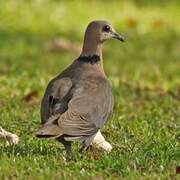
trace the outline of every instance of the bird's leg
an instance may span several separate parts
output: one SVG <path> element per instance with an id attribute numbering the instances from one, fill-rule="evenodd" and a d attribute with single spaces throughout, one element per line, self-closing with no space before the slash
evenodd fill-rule
<path id="1" fill-rule="evenodd" d="M 62 142 L 65 148 L 66 152 L 66 160 L 68 161 L 72 160 L 72 153 L 71 142 L 63 140 L 60 142 Z"/>
<path id="2" fill-rule="evenodd" d="M 80 154 L 81 152 L 81 154 L 89 148 L 87 147 L 86 146 L 84 142 L 83 143 L 79 151 Z"/>

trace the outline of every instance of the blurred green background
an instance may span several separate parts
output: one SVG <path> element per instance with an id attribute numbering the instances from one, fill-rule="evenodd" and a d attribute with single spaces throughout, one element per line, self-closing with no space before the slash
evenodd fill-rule
<path id="1" fill-rule="evenodd" d="M 155 0 L 151 1 L 139 0 L 105 1 L 96 1 L 76 0 L 72 1 L 44 0 L 1 0 L 0 5 L 0 121 L 1 126 L 18 134 L 21 139 L 21 143 L 13 147 L 0 146 L 0 179 L 69 179 L 117 179 L 122 178 L 133 179 L 166 179 L 177 178 L 175 170 L 180 164 L 179 142 L 180 134 L 179 126 L 180 122 L 180 17 L 180 1 Z M 59 143 L 36 139 L 34 134 L 40 123 L 39 109 L 42 96 L 49 80 L 60 72 L 78 56 L 81 49 L 85 28 L 89 22 L 97 19 L 110 21 L 117 31 L 125 36 L 127 42 L 121 43 L 112 39 L 104 44 L 104 65 L 106 73 L 113 87 L 115 98 L 115 108 L 113 117 L 103 129 L 103 133 L 112 144 L 114 148 L 111 154 L 99 153 L 95 155 L 88 151 L 82 159 L 78 153 L 79 144 L 75 144 L 76 161 L 67 164 L 63 159 L 63 148 Z"/>

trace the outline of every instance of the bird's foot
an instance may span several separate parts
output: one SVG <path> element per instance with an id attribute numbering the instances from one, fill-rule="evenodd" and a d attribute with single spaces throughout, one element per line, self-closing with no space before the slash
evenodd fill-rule
<path id="1" fill-rule="evenodd" d="M 66 157 L 66 161 L 68 162 L 73 160 L 73 158 L 72 154 L 67 154 Z"/>
<path id="2" fill-rule="evenodd" d="M 73 158 L 71 144 L 71 142 L 63 140 L 60 141 L 63 143 L 63 144 L 65 148 L 66 152 L 66 161 L 68 162 L 72 160 Z"/>

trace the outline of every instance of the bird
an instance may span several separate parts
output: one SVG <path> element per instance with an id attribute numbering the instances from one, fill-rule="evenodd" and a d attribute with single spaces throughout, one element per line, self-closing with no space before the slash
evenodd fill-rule
<path id="1" fill-rule="evenodd" d="M 82 141 L 82 151 L 89 148 L 95 136 L 111 116 L 113 112 L 114 100 L 111 86 L 104 71 L 103 64 L 102 47 L 104 42 L 113 38 L 123 42 L 124 41 L 124 37 L 115 31 L 115 30 L 110 22 L 103 20 L 94 20 L 88 24 L 85 32 L 82 50 L 79 57 L 75 59 L 71 65 L 70 65 L 62 72 L 50 81 L 45 91 L 41 104 L 41 125 L 35 135 L 39 138 L 46 138 L 58 140 L 60 142 L 64 145 L 66 152 L 66 160 L 71 160 L 73 156 L 72 153 L 72 147 L 71 145 L 73 141 L 78 140 Z"/>

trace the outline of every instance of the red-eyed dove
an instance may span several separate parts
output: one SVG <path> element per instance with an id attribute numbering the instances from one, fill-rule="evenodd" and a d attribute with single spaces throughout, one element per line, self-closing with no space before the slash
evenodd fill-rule
<path id="1" fill-rule="evenodd" d="M 75 140 L 83 140 L 83 148 L 88 148 L 99 130 L 111 116 L 113 111 L 113 96 L 111 88 L 103 69 L 102 45 L 106 40 L 114 38 L 124 42 L 124 38 L 116 32 L 110 23 L 106 21 L 92 21 L 87 27 L 85 34 L 83 47 L 80 56 L 65 70 L 53 79 L 49 83 L 44 95 L 41 106 L 41 115 L 42 125 L 37 133 L 37 137 L 56 139 L 64 144 L 67 154 L 67 159 L 72 159 L 71 142 Z"/>

